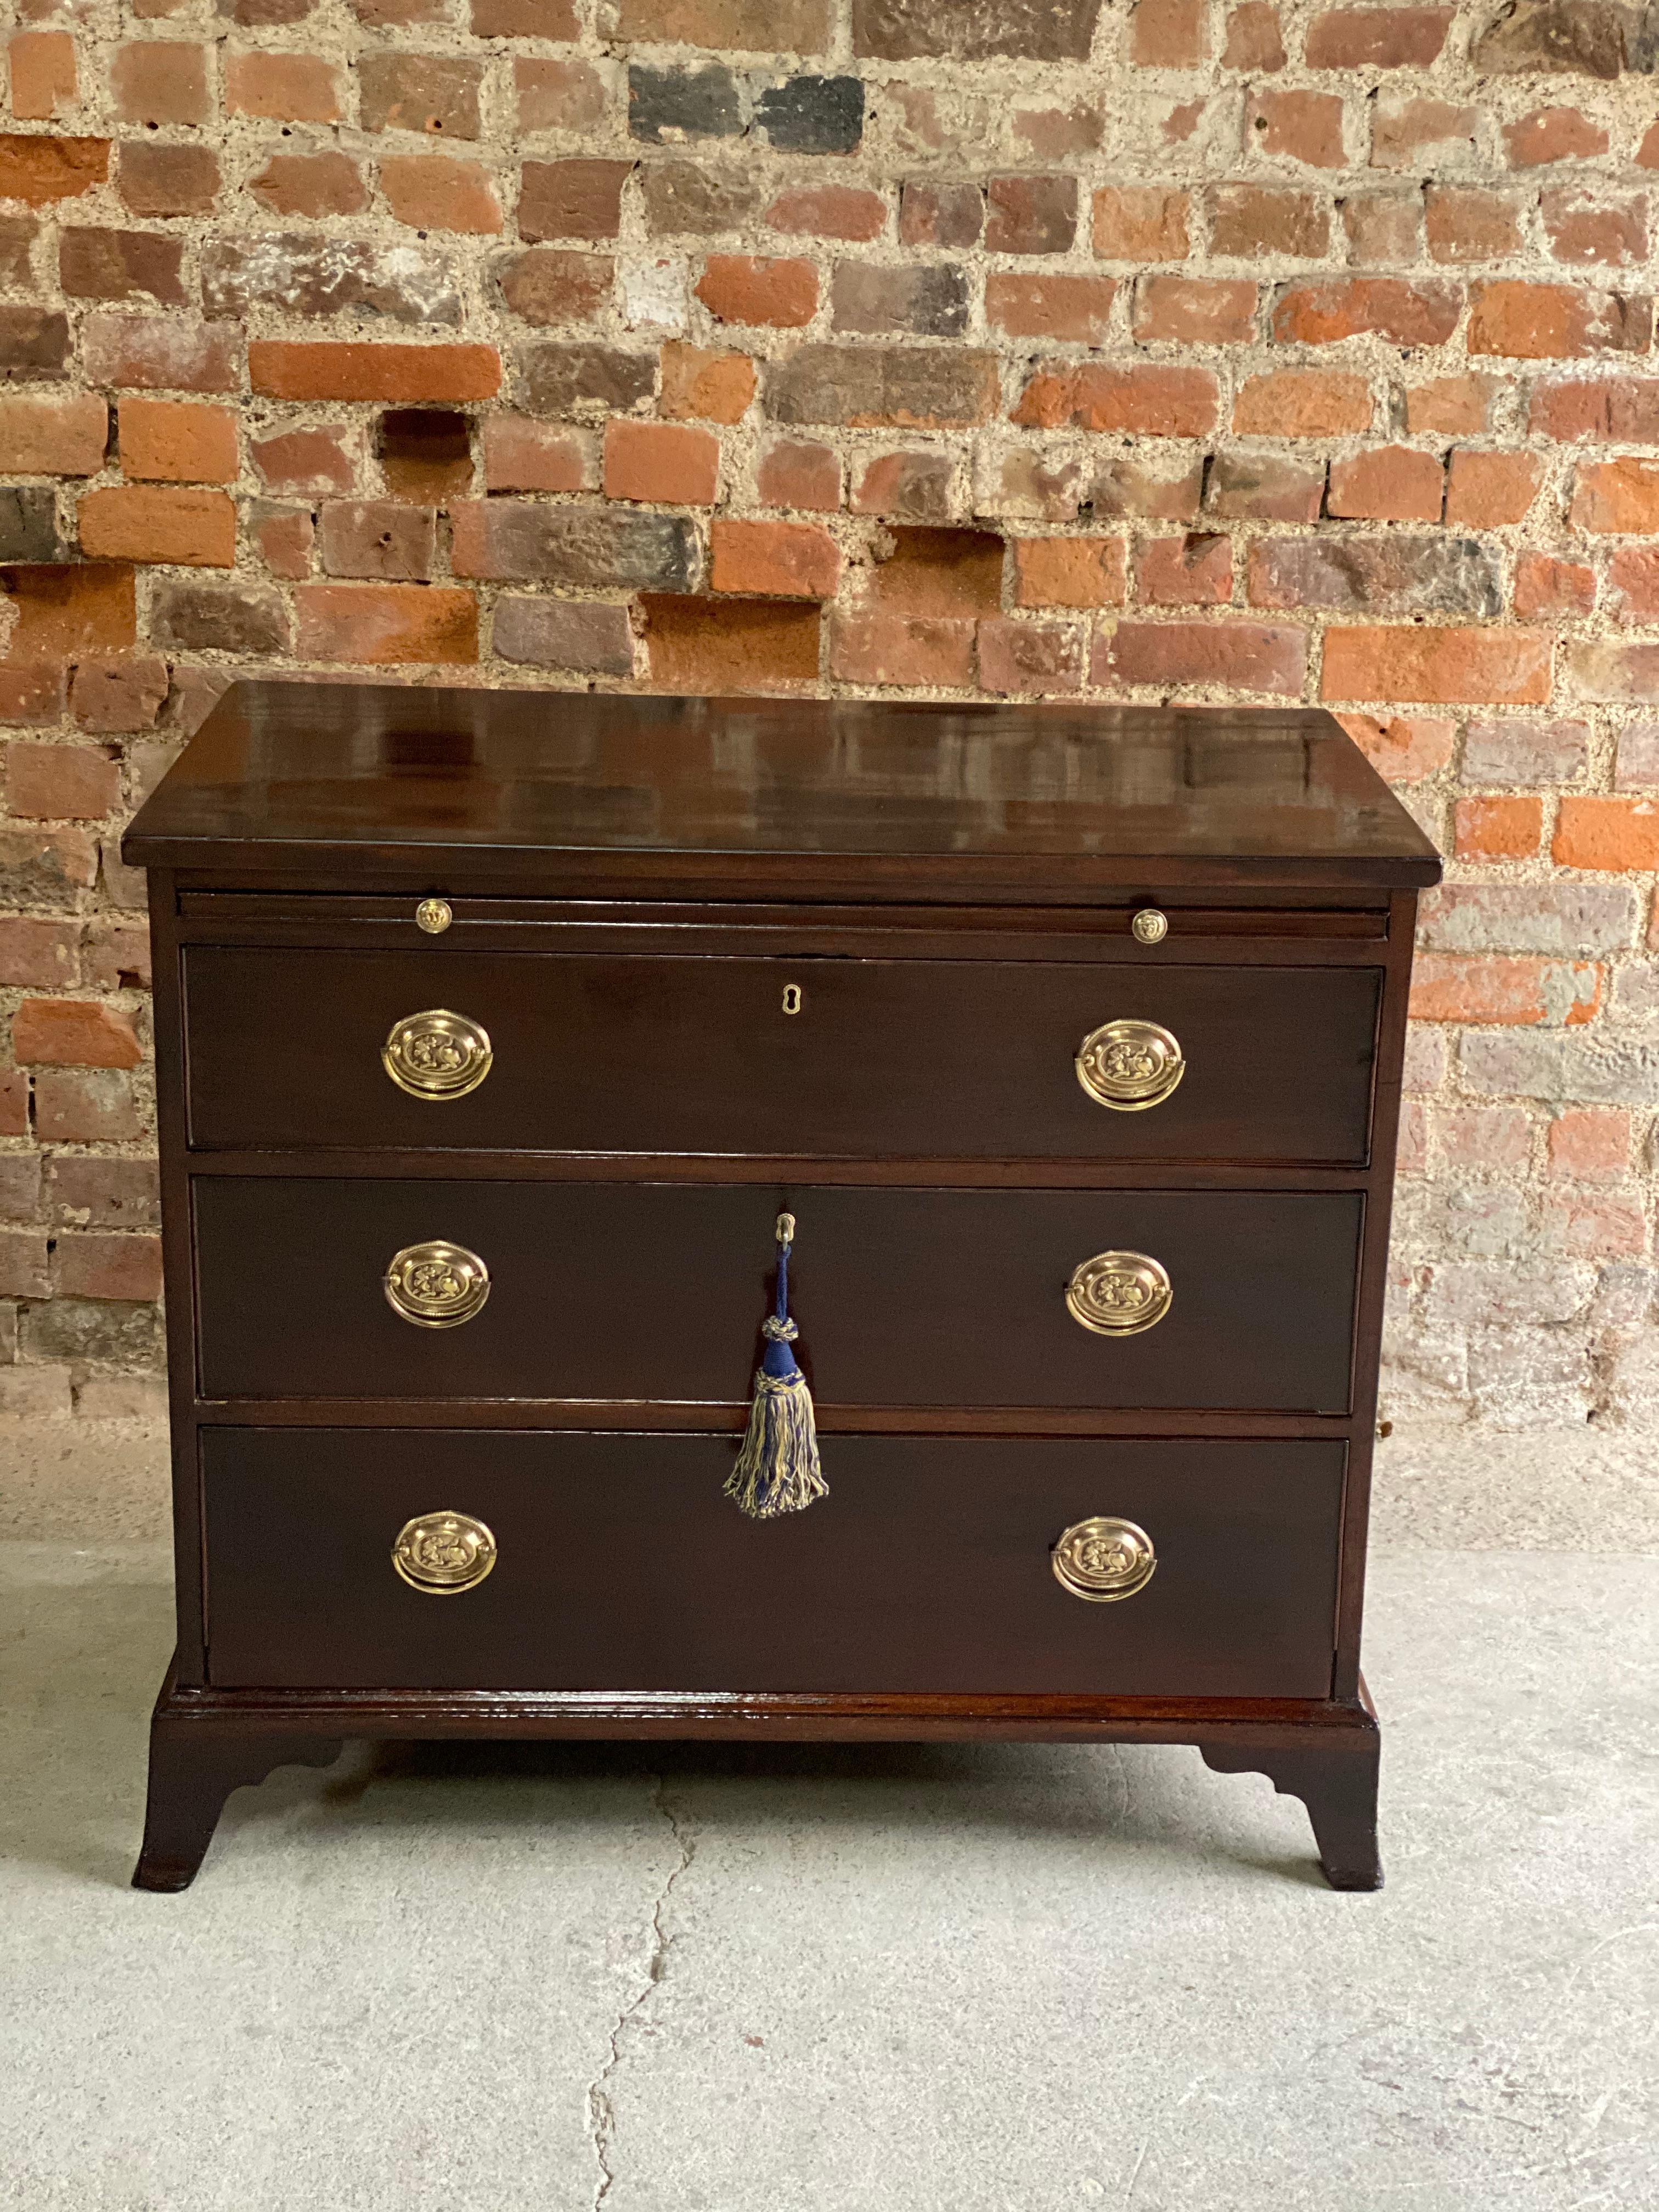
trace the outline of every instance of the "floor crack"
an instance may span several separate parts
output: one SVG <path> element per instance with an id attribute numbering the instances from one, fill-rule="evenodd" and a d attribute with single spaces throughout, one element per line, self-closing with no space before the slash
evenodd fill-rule
<path id="1" fill-rule="evenodd" d="M 615 2111 L 609 2087 L 623 2063 L 622 2038 L 665 1974 L 672 1938 L 664 1926 L 664 1915 L 675 1886 L 691 1864 L 696 1850 L 695 1831 L 669 1799 L 665 1776 L 653 1776 L 653 1808 L 667 1824 L 679 1854 L 653 1903 L 651 1917 L 651 1947 L 642 1984 L 619 2014 L 608 2037 L 606 2062 L 588 2087 L 586 2103 L 598 2172 L 592 2212 L 600 2212 L 615 2179 L 611 2158 L 615 2132 Z"/>

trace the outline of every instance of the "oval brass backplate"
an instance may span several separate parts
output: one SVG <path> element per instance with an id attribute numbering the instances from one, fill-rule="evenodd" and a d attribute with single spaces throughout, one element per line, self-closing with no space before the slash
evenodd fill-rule
<path id="1" fill-rule="evenodd" d="M 1125 1336 L 1151 1328 L 1165 1316 L 1172 1302 L 1172 1286 L 1168 1273 L 1158 1261 L 1145 1255 L 1125 1251 L 1108 1251 L 1082 1262 L 1074 1271 L 1066 1287 L 1066 1301 L 1073 1317 L 1091 1332 L 1109 1336 Z"/>
<path id="2" fill-rule="evenodd" d="M 457 1327 L 476 1316 L 489 1297 L 490 1284 L 487 1266 L 477 1254 L 445 1240 L 431 1240 L 401 1249 L 389 1263 L 383 1279 L 386 1299 L 400 1318 L 418 1327 L 438 1329 Z"/>
<path id="3" fill-rule="evenodd" d="M 1144 1111 L 1165 1101 L 1180 1085 L 1186 1069 L 1182 1048 L 1171 1031 L 1156 1024 L 1135 1019 L 1120 1019 L 1105 1024 L 1091 1033 L 1079 1048 L 1074 1063 L 1079 1081 L 1089 1097 L 1100 1104 L 1119 1111 Z"/>
<path id="4" fill-rule="evenodd" d="M 398 1533 L 392 1550 L 392 1562 L 398 1575 L 412 1588 L 426 1595 L 456 1595 L 477 1586 L 492 1571 L 497 1558 L 496 1540 L 488 1526 L 474 1516 L 453 1511 L 440 1511 L 411 1518 Z"/>
<path id="5" fill-rule="evenodd" d="M 1074 1524 L 1063 1533 L 1054 1547 L 1051 1564 L 1056 1578 L 1068 1593 L 1091 1603 L 1114 1602 L 1131 1596 L 1145 1588 L 1157 1569 L 1155 1549 L 1146 1532 L 1131 1521 L 1112 1516 L 1097 1516 Z"/>
<path id="6" fill-rule="evenodd" d="M 388 1034 L 381 1052 L 383 1065 L 391 1079 L 408 1094 L 433 1103 L 461 1098 L 481 1085 L 491 1069 L 493 1053 L 489 1036 L 481 1024 L 464 1016 L 442 1008 L 423 1011 L 399 1020 Z"/>

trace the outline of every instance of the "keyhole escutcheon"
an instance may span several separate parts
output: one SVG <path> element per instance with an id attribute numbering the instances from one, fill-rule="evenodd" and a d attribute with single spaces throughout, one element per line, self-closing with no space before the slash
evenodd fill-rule
<path id="1" fill-rule="evenodd" d="M 782 1011 L 787 1015 L 797 1015 L 801 1012 L 803 1001 L 801 987 L 793 982 L 784 986 L 782 996 Z"/>

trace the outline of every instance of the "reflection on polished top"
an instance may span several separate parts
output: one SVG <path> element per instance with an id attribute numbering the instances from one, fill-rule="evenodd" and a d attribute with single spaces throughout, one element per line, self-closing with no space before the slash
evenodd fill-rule
<path id="1" fill-rule="evenodd" d="M 632 859 L 628 873 L 685 879 L 688 871 L 649 861 L 696 860 L 700 879 L 777 878 L 781 862 L 798 866 L 804 884 L 830 880 L 837 859 L 913 863 L 925 883 L 967 890 L 978 876 L 1006 887 L 1120 883 L 1167 858 L 1188 881 L 1425 884 L 1439 876 L 1434 848 L 1332 717 L 1321 710 L 962 705 L 422 689 L 333 684 L 239 683 L 226 695 L 132 825 L 124 849 L 130 864 L 214 871 L 241 866 L 293 875 L 335 862 L 390 872 L 468 853 L 494 877 L 572 880 L 595 873 L 557 861 Z"/>

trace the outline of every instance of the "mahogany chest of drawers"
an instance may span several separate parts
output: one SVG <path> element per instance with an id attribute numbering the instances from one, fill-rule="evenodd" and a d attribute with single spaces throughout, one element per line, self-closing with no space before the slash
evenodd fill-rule
<path id="1" fill-rule="evenodd" d="M 244 683 L 228 693 L 131 829 L 125 857 L 150 871 L 176 1516 L 179 1648 L 155 1715 L 141 1887 L 187 1885 L 230 1790 L 358 1736 L 1016 1737 L 1185 1743 L 1304 1798 L 1332 1882 L 1375 1887 L 1377 1728 L 1358 1671 L 1367 1500 L 1395 1140 L 1416 892 L 1439 875 L 1433 848 L 1323 713 L 793 703 Z M 723 1493 L 742 1433 L 784 1212 L 795 1218 L 789 1284 L 830 1492 L 803 1511 L 751 1520 Z"/>

